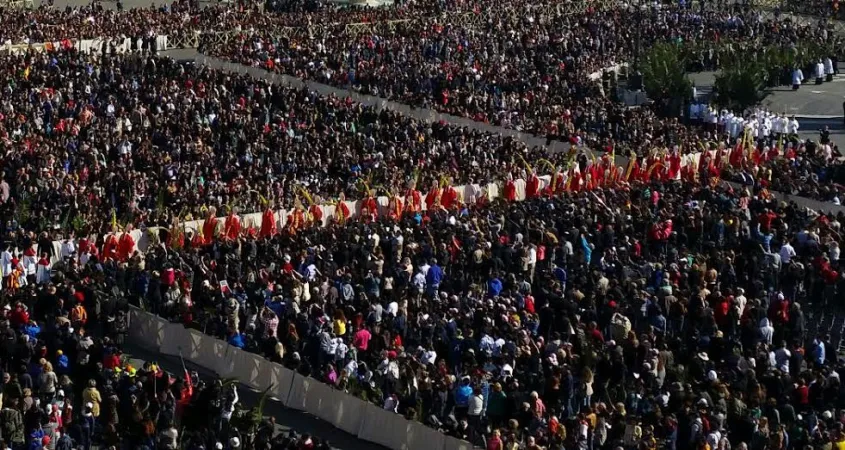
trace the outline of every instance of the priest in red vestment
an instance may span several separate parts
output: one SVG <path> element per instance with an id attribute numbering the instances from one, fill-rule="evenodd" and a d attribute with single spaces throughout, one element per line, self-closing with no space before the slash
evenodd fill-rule
<path id="1" fill-rule="evenodd" d="M 135 243 L 134 239 L 131 235 L 131 232 L 133 229 L 132 225 L 127 225 L 124 233 L 120 237 L 118 243 L 118 259 L 121 261 L 126 261 L 131 257 L 135 250 Z"/>
<path id="2" fill-rule="evenodd" d="M 104 244 L 102 253 L 104 261 L 112 260 L 117 258 L 118 240 L 114 233 L 112 233 L 106 236 Z"/>
<path id="3" fill-rule="evenodd" d="M 529 176 L 526 182 L 526 198 L 530 199 L 535 198 L 539 196 L 540 188 L 540 180 L 535 171 L 532 171 Z"/>
<path id="4" fill-rule="evenodd" d="M 449 186 L 443 190 L 441 201 L 443 207 L 448 210 L 452 210 L 453 208 L 457 208 L 459 203 L 459 195 L 457 190 L 453 186 Z"/>
<path id="5" fill-rule="evenodd" d="M 422 201 L 420 192 L 413 187 L 410 187 L 405 194 L 405 210 L 412 213 L 420 212 L 422 205 Z"/>
<path id="6" fill-rule="evenodd" d="M 202 227 L 203 243 L 207 245 L 213 242 L 217 228 L 218 222 L 218 218 L 215 216 L 216 212 L 216 208 L 210 208 L 207 217 L 204 222 Z"/>
<path id="7" fill-rule="evenodd" d="M 442 191 L 436 182 L 434 182 L 425 199 L 427 210 L 432 210 L 441 206 L 441 201 Z"/>
<path id="8" fill-rule="evenodd" d="M 272 209 L 268 206 L 262 214 L 262 221 L 259 236 L 265 238 L 274 236 L 277 232 L 277 225 L 275 215 Z"/>
<path id="9" fill-rule="evenodd" d="M 227 240 L 237 240 L 240 235 L 241 229 L 241 219 L 239 215 L 232 209 L 229 213 L 225 220 L 224 225 L 224 235 Z"/>

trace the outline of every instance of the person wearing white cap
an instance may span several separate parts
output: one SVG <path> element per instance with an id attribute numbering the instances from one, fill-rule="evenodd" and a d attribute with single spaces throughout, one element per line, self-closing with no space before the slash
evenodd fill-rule
<path id="1" fill-rule="evenodd" d="M 710 382 L 717 382 L 718 380 L 718 375 L 715 370 L 711 370 L 707 372 L 707 377 Z"/>

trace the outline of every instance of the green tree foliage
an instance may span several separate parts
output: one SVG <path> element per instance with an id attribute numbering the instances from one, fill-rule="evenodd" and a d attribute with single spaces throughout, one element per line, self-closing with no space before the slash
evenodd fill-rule
<path id="1" fill-rule="evenodd" d="M 686 64 L 685 53 L 680 45 L 667 42 L 657 44 L 650 48 L 644 56 L 640 66 L 640 70 L 643 76 L 643 86 L 650 99 L 654 101 L 658 111 L 669 116 L 675 116 L 679 114 L 684 104 L 691 94 L 692 84 L 686 74 Z"/>
<path id="2" fill-rule="evenodd" d="M 715 102 L 719 107 L 726 108 L 736 111 L 742 111 L 759 103 L 769 94 L 766 90 L 770 74 L 770 69 L 761 59 L 749 58 L 745 59 L 737 58 L 726 65 L 716 77 L 714 82 Z"/>

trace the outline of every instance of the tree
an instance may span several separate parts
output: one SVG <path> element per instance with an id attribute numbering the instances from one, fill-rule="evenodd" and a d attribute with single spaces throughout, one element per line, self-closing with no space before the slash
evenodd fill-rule
<path id="1" fill-rule="evenodd" d="M 641 63 L 640 69 L 643 76 L 643 86 L 650 99 L 655 102 L 656 110 L 665 115 L 672 116 L 679 115 L 686 100 L 690 97 L 692 90 L 692 84 L 686 75 L 686 60 L 682 47 L 677 44 L 668 42 L 657 44 L 650 48 Z"/>
<path id="2" fill-rule="evenodd" d="M 754 58 L 737 58 L 723 68 L 722 72 L 717 75 L 714 82 L 715 102 L 717 106 L 739 112 L 758 104 L 769 94 L 766 90 L 768 80 L 771 74 L 771 69 L 761 60 Z"/>

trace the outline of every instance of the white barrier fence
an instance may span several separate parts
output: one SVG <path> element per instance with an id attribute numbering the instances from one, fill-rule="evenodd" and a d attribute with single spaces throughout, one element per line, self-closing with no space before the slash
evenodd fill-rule
<path id="1" fill-rule="evenodd" d="M 14 54 L 24 53 L 28 51 L 43 52 L 66 47 L 71 46 L 82 52 L 98 52 L 102 51 L 103 45 L 108 44 L 109 48 L 114 48 L 117 52 L 122 53 L 130 51 L 133 49 L 141 49 L 144 45 L 144 39 L 138 39 L 134 41 L 130 38 L 99 38 L 95 39 L 69 39 L 62 41 L 22 44 L 13 44 L 8 40 L 0 49 L 8 52 Z M 161 51 L 171 48 L 170 42 L 167 35 L 158 35 L 156 38 L 156 50 Z"/>
<path id="2" fill-rule="evenodd" d="M 239 382 L 259 391 L 269 390 L 269 394 L 283 403 L 286 407 L 306 412 L 366 441 L 373 442 L 394 450 L 466 450 L 474 448 L 470 443 L 445 435 L 416 421 L 409 421 L 402 416 L 335 389 L 312 378 L 305 377 L 258 355 L 250 353 L 232 346 L 227 343 L 177 323 L 171 323 L 159 317 L 133 307 L 130 312 L 130 337 L 133 341 L 167 355 L 180 355 L 186 360 L 213 371 L 222 376 L 237 378 Z"/>

